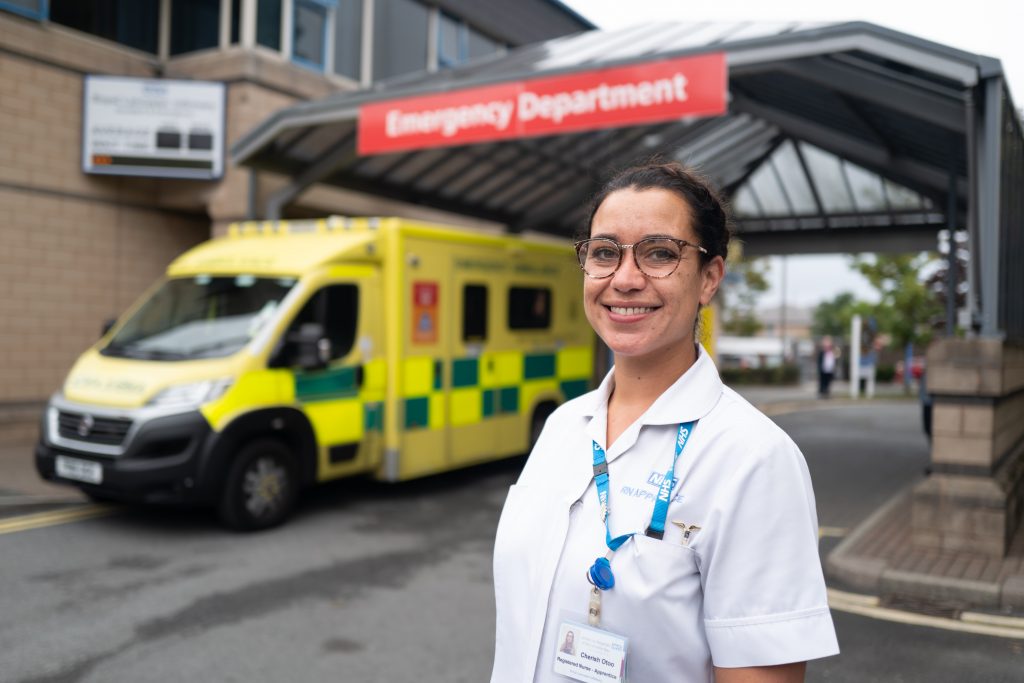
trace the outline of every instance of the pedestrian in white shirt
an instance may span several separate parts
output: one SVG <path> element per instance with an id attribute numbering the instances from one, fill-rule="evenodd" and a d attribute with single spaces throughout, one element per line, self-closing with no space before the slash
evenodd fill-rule
<path id="1" fill-rule="evenodd" d="M 639 683 L 715 681 L 719 683 L 803 681 L 806 661 L 838 653 L 817 551 L 817 521 L 810 479 L 802 454 L 783 431 L 721 382 L 713 361 L 695 339 L 699 308 L 709 305 L 724 276 L 729 234 L 727 213 L 713 188 L 676 162 L 628 168 L 611 179 L 595 197 L 585 238 L 578 243 L 586 316 L 614 355 L 615 365 L 597 390 L 565 404 L 550 417 L 516 485 L 510 489 L 497 533 L 494 563 L 497 615 L 496 650 L 491 682 L 631 681 Z M 575 654 L 564 652 L 570 631 Z"/>

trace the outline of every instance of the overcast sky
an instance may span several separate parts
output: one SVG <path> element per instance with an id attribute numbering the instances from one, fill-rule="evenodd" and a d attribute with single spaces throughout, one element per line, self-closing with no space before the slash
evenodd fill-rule
<path id="1" fill-rule="evenodd" d="M 964 50 L 1000 59 L 1017 109 L 1024 107 L 1024 0 L 973 0 L 969 2 L 943 3 L 918 0 L 858 0 L 854 2 L 824 2 L 820 0 L 774 0 L 757 4 L 748 0 L 712 0 L 705 2 L 678 0 L 562 0 L 566 4 L 601 28 L 614 29 L 650 21 L 866 21 Z M 844 291 L 851 291 L 863 299 L 877 300 L 874 290 L 857 274 L 851 271 L 846 256 L 789 256 L 783 269 L 781 258 L 772 258 L 771 289 L 762 300 L 763 305 L 777 305 L 782 300 L 781 273 L 786 272 L 786 300 L 789 305 L 813 305 Z"/>

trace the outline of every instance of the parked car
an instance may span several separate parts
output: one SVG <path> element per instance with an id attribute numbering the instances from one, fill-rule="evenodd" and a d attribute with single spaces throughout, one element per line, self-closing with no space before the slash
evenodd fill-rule
<path id="1" fill-rule="evenodd" d="M 911 378 L 916 381 L 920 381 L 924 372 L 925 366 L 925 356 L 914 356 L 911 360 Z M 904 380 L 905 362 L 901 360 L 896 363 L 893 381 L 901 384 Z"/>

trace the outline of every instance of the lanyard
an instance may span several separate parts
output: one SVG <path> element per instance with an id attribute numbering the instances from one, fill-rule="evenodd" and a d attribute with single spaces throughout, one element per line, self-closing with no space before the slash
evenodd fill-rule
<path id="1" fill-rule="evenodd" d="M 594 440 L 593 445 L 593 470 L 600 506 L 600 511 L 606 530 L 606 542 L 609 552 L 606 556 L 598 559 L 588 572 L 588 577 L 595 589 L 606 590 L 614 586 L 614 577 L 610 568 L 610 556 L 627 540 L 636 532 L 624 534 L 613 538 L 610 533 L 608 500 L 609 494 L 609 476 L 605 450 Z M 662 480 L 655 502 L 650 523 L 644 533 L 648 536 L 659 539 L 663 538 L 671 493 L 675 484 L 675 470 L 678 459 L 686 444 L 696 422 L 692 421 L 679 424 L 672 462 Z"/>

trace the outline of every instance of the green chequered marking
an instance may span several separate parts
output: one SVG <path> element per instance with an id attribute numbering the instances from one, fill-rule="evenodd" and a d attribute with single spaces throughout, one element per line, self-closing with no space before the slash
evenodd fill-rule
<path id="1" fill-rule="evenodd" d="M 434 372 L 433 387 L 435 391 L 442 389 L 443 379 L 443 361 L 439 360 L 436 360 L 434 366 Z"/>
<path id="2" fill-rule="evenodd" d="M 475 386 L 479 384 L 479 363 L 477 358 L 463 358 L 452 361 L 452 387 L 455 388 Z"/>
<path id="3" fill-rule="evenodd" d="M 296 374 L 295 379 L 295 395 L 298 400 L 309 400 L 315 398 L 351 397 L 358 394 L 358 385 L 357 380 L 358 368 L 352 366 L 306 374 Z"/>
<path id="4" fill-rule="evenodd" d="M 428 397 L 418 397 L 405 399 L 405 429 L 426 427 L 428 425 L 429 411 L 429 402 Z"/>
<path id="5" fill-rule="evenodd" d="M 568 381 L 561 381 L 560 386 L 566 400 L 570 400 L 587 392 L 589 384 L 587 380 L 572 380 Z"/>
<path id="6" fill-rule="evenodd" d="M 538 354 L 536 355 L 527 355 L 524 359 L 524 378 L 529 379 L 546 378 L 555 376 L 556 358 L 554 354 Z"/>
<path id="7" fill-rule="evenodd" d="M 506 413 L 513 412 L 518 412 L 519 408 L 519 387 L 507 387 L 500 389 L 499 400 L 499 404 L 500 412 Z"/>
<path id="8" fill-rule="evenodd" d="M 482 394 L 483 399 L 482 412 L 483 417 L 490 417 L 494 415 L 495 409 L 495 390 L 485 390 Z"/>
<path id="9" fill-rule="evenodd" d="M 364 429 L 368 432 L 374 431 L 379 432 L 383 431 L 383 404 L 379 402 L 374 402 L 365 404 L 364 409 Z"/>

